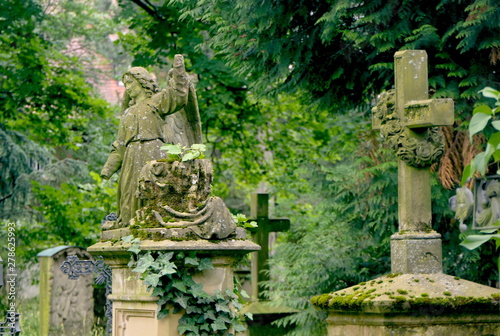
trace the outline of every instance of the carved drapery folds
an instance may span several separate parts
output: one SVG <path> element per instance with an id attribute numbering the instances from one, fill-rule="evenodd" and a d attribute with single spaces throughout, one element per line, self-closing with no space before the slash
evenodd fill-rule
<path id="1" fill-rule="evenodd" d="M 381 134 L 398 157 L 400 159 L 409 165 L 414 167 L 421 168 L 428 167 L 439 161 L 444 152 L 444 139 L 438 127 L 425 128 L 421 134 L 417 137 L 408 135 L 409 130 L 403 124 L 397 114 L 395 103 L 395 94 L 394 89 L 381 94 L 377 106 L 373 109 L 374 117 L 380 124 Z"/>

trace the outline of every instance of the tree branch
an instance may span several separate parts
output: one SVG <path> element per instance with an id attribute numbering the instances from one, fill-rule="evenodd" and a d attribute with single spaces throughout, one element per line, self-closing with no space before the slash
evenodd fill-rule
<path id="1" fill-rule="evenodd" d="M 157 7 L 147 0 L 131 0 L 132 2 L 136 4 L 143 9 L 150 15 L 154 18 L 158 20 L 163 21 L 164 17 L 159 13 Z"/>

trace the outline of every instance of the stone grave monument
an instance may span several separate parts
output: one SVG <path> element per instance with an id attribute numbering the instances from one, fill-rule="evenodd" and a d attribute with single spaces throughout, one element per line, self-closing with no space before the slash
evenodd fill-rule
<path id="1" fill-rule="evenodd" d="M 211 195 L 212 169 L 210 161 L 202 158 L 203 150 L 199 112 L 195 90 L 186 73 L 183 56 L 177 54 L 167 79 L 168 87 L 160 90 L 153 77 L 143 68 L 135 67 L 126 72 L 123 79 L 126 89 L 117 140 L 113 143 L 110 155 L 101 173 L 104 179 L 119 171 L 118 212 L 115 220 L 103 222 L 101 240 L 87 249 L 91 254 L 103 256 L 104 260 L 112 269 L 112 292 L 109 296 L 113 305 L 113 336 L 172 336 L 195 330 L 203 335 L 221 335 L 235 326 L 230 323 L 234 315 L 234 305 L 222 304 L 233 291 L 233 266 L 246 254 L 261 248 L 246 238 L 245 229 L 238 226 L 221 198 Z M 214 302 L 220 302 L 210 311 Z M 184 274 L 179 278 L 173 278 L 179 274 Z"/>
<path id="2" fill-rule="evenodd" d="M 398 209 L 399 231 L 391 237 L 391 274 L 332 293 L 315 297 L 311 300 L 318 308 L 328 311 L 328 332 L 329 336 L 352 335 L 364 336 L 401 335 L 452 335 L 456 336 L 481 335 L 500 335 L 500 290 L 481 285 L 442 273 L 442 255 L 440 235 L 432 229 L 430 166 L 440 158 L 444 148 L 441 134 L 436 126 L 453 124 L 453 101 L 449 99 L 428 99 L 427 56 L 425 51 L 407 50 L 395 53 L 395 89 L 382 94 L 374 112 L 374 128 L 380 129 L 383 136 L 398 156 Z"/>
<path id="3" fill-rule="evenodd" d="M 93 288 L 94 280 L 92 275 L 82 277 L 77 281 L 70 279 L 62 274 L 60 268 L 69 256 L 76 256 L 83 259 L 92 259 L 92 257 L 88 252 L 81 248 L 72 246 L 60 246 L 44 250 L 37 254 L 40 264 L 40 336 L 57 336 L 61 335 L 74 336 L 86 335 L 90 333 L 94 320 L 94 311 Z"/>
<path id="4" fill-rule="evenodd" d="M 251 209 L 250 220 L 257 222 L 258 227 L 251 230 L 254 242 L 261 246 L 261 250 L 252 253 L 251 272 L 251 289 L 250 294 L 252 301 L 241 310 L 244 312 L 250 312 L 254 318 L 247 320 L 248 330 L 246 335 L 253 336 L 263 336 L 271 334 L 277 336 L 286 334 L 291 328 L 278 327 L 271 324 L 273 322 L 296 311 L 287 307 L 279 307 L 268 304 L 262 294 L 262 281 L 269 281 L 269 266 L 268 262 L 269 256 L 269 234 L 273 232 L 281 232 L 289 230 L 291 221 L 287 218 L 270 218 L 269 213 L 269 194 L 265 193 L 253 193 L 251 196 Z"/>

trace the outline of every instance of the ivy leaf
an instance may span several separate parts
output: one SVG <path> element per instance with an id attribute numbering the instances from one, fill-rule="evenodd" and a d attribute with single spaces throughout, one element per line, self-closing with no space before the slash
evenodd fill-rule
<path id="1" fill-rule="evenodd" d="M 174 252 L 170 252 L 166 253 L 160 253 L 159 257 L 157 259 L 158 262 L 162 264 L 168 264 L 172 258 L 174 254 Z"/>
<path id="2" fill-rule="evenodd" d="M 240 295 L 244 298 L 249 299 L 250 297 L 246 291 L 242 289 L 240 291 Z"/>
<path id="3" fill-rule="evenodd" d="M 174 299 L 173 301 L 180 305 L 183 309 L 186 309 L 187 305 L 188 305 L 189 297 L 184 295 L 180 295 L 175 298 Z"/>
<path id="4" fill-rule="evenodd" d="M 185 293 L 187 292 L 187 287 L 185 283 L 183 281 L 177 280 L 176 282 L 175 280 L 172 286 L 182 292 Z"/>
<path id="5" fill-rule="evenodd" d="M 132 239 L 134 239 L 134 236 L 133 235 L 129 235 L 129 236 L 122 237 L 121 240 L 125 243 L 131 243 Z"/>
<path id="6" fill-rule="evenodd" d="M 220 311 L 224 312 L 231 313 L 231 311 L 228 305 L 224 304 L 221 304 L 217 303 L 216 306 L 216 311 L 218 312 L 222 312 Z"/>
<path id="7" fill-rule="evenodd" d="M 245 331 L 246 329 L 244 325 L 237 323 L 239 324 L 235 324 L 234 327 L 233 325 L 235 332 L 240 332 L 240 333 Z"/>
<path id="8" fill-rule="evenodd" d="M 220 319 L 216 319 L 211 325 L 213 331 L 224 330 L 228 329 L 227 328 L 226 324 L 222 321 Z"/>
<path id="9" fill-rule="evenodd" d="M 152 273 L 150 274 L 148 274 L 144 280 L 144 283 L 148 286 L 150 286 L 154 288 L 158 285 L 159 280 L 161 276 L 162 275 Z"/>
<path id="10" fill-rule="evenodd" d="M 208 294 L 203 291 L 203 284 L 196 284 L 192 286 L 191 287 L 191 293 L 195 298 L 202 297 L 206 297 Z"/>
<path id="11" fill-rule="evenodd" d="M 202 258 L 200 261 L 198 267 L 196 268 L 200 271 L 207 269 L 213 269 L 213 265 L 210 258 Z"/>
<path id="12" fill-rule="evenodd" d="M 137 254 L 141 252 L 140 246 L 135 244 L 131 246 L 127 251 Z"/>
<path id="13" fill-rule="evenodd" d="M 169 262 L 168 264 L 164 264 L 161 268 L 160 273 L 160 275 L 173 274 L 177 272 L 176 270 L 177 266 L 173 263 Z"/>
<path id="14" fill-rule="evenodd" d="M 151 292 L 151 296 L 160 296 L 160 297 L 164 295 L 165 292 L 163 288 L 161 287 L 155 287 L 152 293 Z"/>
<path id="15" fill-rule="evenodd" d="M 201 330 L 210 331 L 210 325 L 208 323 L 204 323 L 200 325 L 199 328 Z"/>
<path id="16" fill-rule="evenodd" d="M 178 328 L 177 329 L 180 335 L 182 335 L 186 333 L 187 331 L 191 331 L 197 334 L 199 333 L 199 329 L 196 325 L 192 324 L 179 324 Z"/>
<path id="17" fill-rule="evenodd" d="M 250 320 L 253 320 L 253 314 L 251 312 L 247 312 L 243 315 L 246 315 L 244 316 Z"/>
<path id="18" fill-rule="evenodd" d="M 216 318 L 215 314 L 213 310 L 210 310 L 205 313 L 204 314 L 205 319 L 209 319 L 215 321 L 216 319 Z"/>
<path id="19" fill-rule="evenodd" d="M 168 316 L 169 314 L 169 309 L 164 308 L 160 310 L 157 315 L 157 319 L 159 320 L 164 318 Z"/>
<path id="20" fill-rule="evenodd" d="M 469 128 L 470 138 L 472 142 L 472 136 L 477 133 L 483 131 L 488 122 L 492 117 L 489 115 L 482 113 L 476 113 L 472 118 L 469 125 Z"/>
<path id="21" fill-rule="evenodd" d="M 143 273 L 153 264 L 154 260 L 150 253 L 147 253 L 138 260 L 136 268 L 132 271 L 138 273 Z"/>
<path id="22" fill-rule="evenodd" d="M 187 265 L 191 265 L 195 266 L 199 265 L 199 262 L 197 258 L 195 256 L 194 258 L 190 257 L 186 257 L 185 260 L 185 264 Z"/>

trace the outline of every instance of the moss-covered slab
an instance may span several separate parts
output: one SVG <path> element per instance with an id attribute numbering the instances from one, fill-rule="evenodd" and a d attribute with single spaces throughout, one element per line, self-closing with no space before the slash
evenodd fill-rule
<path id="1" fill-rule="evenodd" d="M 173 240 L 165 239 L 156 241 L 148 239 L 141 241 L 139 247 L 141 250 L 150 251 L 197 251 L 210 253 L 212 255 L 232 253 L 230 254 L 245 254 L 249 252 L 261 250 L 259 246 L 248 239 L 226 239 L 218 241 L 211 241 L 202 239 L 190 240 Z M 121 240 L 108 240 L 106 241 L 101 241 L 87 248 L 88 253 L 95 255 L 114 257 L 125 256 L 131 254 L 128 250 L 131 246 L 131 243 L 126 243 Z"/>
<path id="2" fill-rule="evenodd" d="M 128 227 L 126 228 L 121 228 L 103 231 L 101 233 L 101 241 L 117 241 L 126 236 L 132 235 L 143 240 L 153 240 L 158 241 L 167 239 L 174 241 L 200 240 L 200 237 L 193 233 L 192 229 L 187 227 L 176 227 L 154 228 L 138 228 Z M 237 239 L 239 240 L 247 238 L 246 231 L 244 228 L 237 227 L 233 235 L 228 239 Z"/>
<path id="3" fill-rule="evenodd" d="M 312 298 L 312 303 L 320 309 L 329 311 L 371 313 L 384 313 L 419 312 L 423 314 L 447 314 L 460 313 L 464 311 L 485 312 L 493 312 L 500 313 L 500 290 L 471 282 L 466 280 L 440 273 L 441 274 L 391 274 L 338 291 L 334 293 L 320 295 Z"/>

